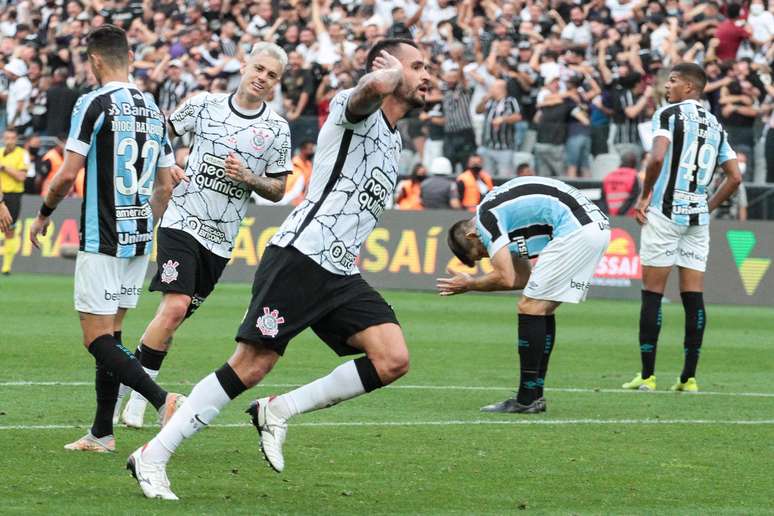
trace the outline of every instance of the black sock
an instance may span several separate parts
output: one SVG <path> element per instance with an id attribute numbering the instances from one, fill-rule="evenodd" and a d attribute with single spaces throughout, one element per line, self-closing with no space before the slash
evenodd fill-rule
<path id="1" fill-rule="evenodd" d="M 215 371 L 216 377 L 230 399 L 234 399 L 242 393 L 247 390 L 247 388 L 229 364 L 225 363 L 222 367 Z"/>
<path id="2" fill-rule="evenodd" d="M 518 315 L 518 345 L 520 364 L 520 382 L 517 397 L 519 403 L 527 405 L 531 403 L 537 398 L 538 376 L 540 365 L 543 357 L 546 338 L 547 317 L 523 314 Z"/>
<path id="3" fill-rule="evenodd" d="M 355 365 L 364 388 L 365 392 L 370 392 L 384 386 L 371 360 L 366 356 L 362 356 L 355 360 L 354 361 Z"/>
<path id="4" fill-rule="evenodd" d="M 164 405 L 167 393 L 152 381 L 133 354 L 122 345 L 111 335 L 102 335 L 93 341 L 89 346 L 89 351 L 95 358 L 97 362 L 114 375 L 115 379 L 134 390 L 143 396 L 157 409 Z"/>
<path id="5" fill-rule="evenodd" d="M 542 397 L 545 383 L 545 378 L 547 373 L 550 356 L 554 346 L 555 342 L 556 327 L 555 324 L 555 315 L 553 314 L 546 317 L 546 335 L 545 344 L 538 374 L 537 398 Z"/>
<path id="6" fill-rule="evenodd" d="M 139 353 L 139 359 L 141 364 L 144 368 L 156 371 L 160 370 L 163 361 L 168 352 L 164 351 L 159 351 L 149 347 L 145 344 L 141 343 L 137 350 L 136 354 Z"/>
<path id="7" fill-rule="evenodd" d="M 663 294 L 645 290 L 641 290 L 641 304 L 639 338 L 642 366 L 641 376 L 644 379 L 648 378 L 654 374 L 657 346 L 662 320 L 662 314 L 661 305 Z"/>
<path id="8" fill-rule="evenodd" d="M 680 382 L 685 383 L 690 377 L 695 377 L 697 364 L 703 340 L 703 335 L 706 324 L 706 314 L 704 305 L 702 292 L 682 292 L 681 295 L 685 313 L 685 331 L 684 348 L 685 358 L 683 370 L 680 377 Z"/>
<path id="9" fill-rule="evenodd" d="M 95 386 L 97 406 L 92 428 L 90 433 L 95 437 L 100 438 L 109 435 L 113 433 L 113 428 L 112 419 L 118 393 L 119 383 L 113 374 L 97 362 L 96 367 Z"/>

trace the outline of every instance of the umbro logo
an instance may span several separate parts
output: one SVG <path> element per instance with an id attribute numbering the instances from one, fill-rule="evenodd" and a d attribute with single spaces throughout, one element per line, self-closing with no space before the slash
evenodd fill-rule
<path id="1" fill-rule="evenodd" d="M 133 94 L 135 95 L 132 95 L 133 98 L 139 100 L 143 100 L 144 98 L 141 94 L 137 93 Z"/>

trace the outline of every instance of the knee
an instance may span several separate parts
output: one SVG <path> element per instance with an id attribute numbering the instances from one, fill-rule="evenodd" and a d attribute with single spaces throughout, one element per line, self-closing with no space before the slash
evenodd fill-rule
<path id="1" fill-rule="evenodd" d="M 385 351 L 374 356 L 369 356 L 375 367 L 383 384 L 386 385 L 392 383 L 408 373 L 410 365 L 409 352 L 405 345 L 395 346 Z"/>
<path id="2" fill-rule="evenodd" d="M 164 304 L 159 314 L 162 324 L 168 329 L 173 330 L 177 328 L 184 320 L 187 314 L 191 299 L 186 296 L 181 296 L 183 297 L 167 300 Z"/>

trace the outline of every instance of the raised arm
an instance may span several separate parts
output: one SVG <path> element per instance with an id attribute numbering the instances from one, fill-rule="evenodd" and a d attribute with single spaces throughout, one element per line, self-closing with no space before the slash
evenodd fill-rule
<path id="1" fill-rule="evenodd" d="M 381 55 L 374 60 L 371 72 L 362 77 L 348 98 L 347 107 L 347 114 L 360 118 L 365 118 L 379 109 L 385 97 L 393 93 L 400 83 L 403 76 L 403 65 L 397 58 L 383 50 Z"/>

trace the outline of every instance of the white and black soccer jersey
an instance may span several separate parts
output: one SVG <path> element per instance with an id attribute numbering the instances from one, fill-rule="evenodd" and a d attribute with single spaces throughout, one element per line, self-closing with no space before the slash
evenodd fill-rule
<path id="1" fill-rule="evenodd" d="M 354 124 L 347 118 L 346 107 L 352 89 L 338 93 L 331 102 L 329 115 L 319 134 L 308 195 L 304 201 L 290 214 L 270 243 L 281 247 L 292 246 L 308 256 L 330 272 L 342 275 L 349 275 L 358 273 L 355 263 L 363 243 L 377 223 L 394 191 L 398 173 L 398 162 L 402 147 L 401 135 L 389 124 L 381 109 Z"/>
<path id="2" fill-rule="evenodd" d="M 152 194 L 157 168 L 174 166 L 174 158 L 167 134 L 164 116 L 155 104 L 151 102 L 131 83 L 111 82 L 80 97 L 73 108 L 71 127 L 65 149 L 86 157 L 85 175 L 80 234 L 80 250 L 87 252 L 125 258 L 149 254 L 152 247 L 154 220 L 149 202 Z"/>
<path id="3" fill-rule="evenodd" d="M 497 187 L 487 194 L 477 208 L 477 232 L 489 255 L 493 256 L 504 247 L 508 246 L 511 252 L 520 256 L 532 258 L 537 257 L 551 240 L 566 236 L 587 224 L 600 223 L 600 229 L 609 227 L 608 219 L 596 206 L 577 189 L 556 179 L 536 177 L 524 177 L 513 179 Z"/>
<path id="4" fill-rule="evenodd" d="M 663 136 L 669 139 L 670 143 L 660 174 L 654 186 L 650 207 L 660 211 L 678 225 L 705 225 L 709 223 L 709 215 L 707 201 L 707 187 L 711 182 L 716 166 L 737 157 L 729 144 L 727 134 L 715 117 L 696 101 L 688 100 L 683 102 L 666 106 L 655 113 L 652 120 L 653 137 Z"/>
<path id="5" fill-rule="evenodd" d="M 225 159 L 231 153 L 237 154 L 254 174 L 278 177 L 291 171 L 291 149 L 290 134 L 287 122 L 264 103 L 258 113 L 248 114 L 240 111 L 234 103 L 234 95 L 202 93 L 187 100 L 170 116 L 170 122 L 178 135 L 193 131 L 194 139 L 186 167 L 187 182 L 177 184 L 161 223 L 162 227 L 183 230 L 195 237 L 206 249 L 221 257 L 230 258 L 234 240 L 246 211 L 251 192 L 246 186 L 225 176 Z"/>

